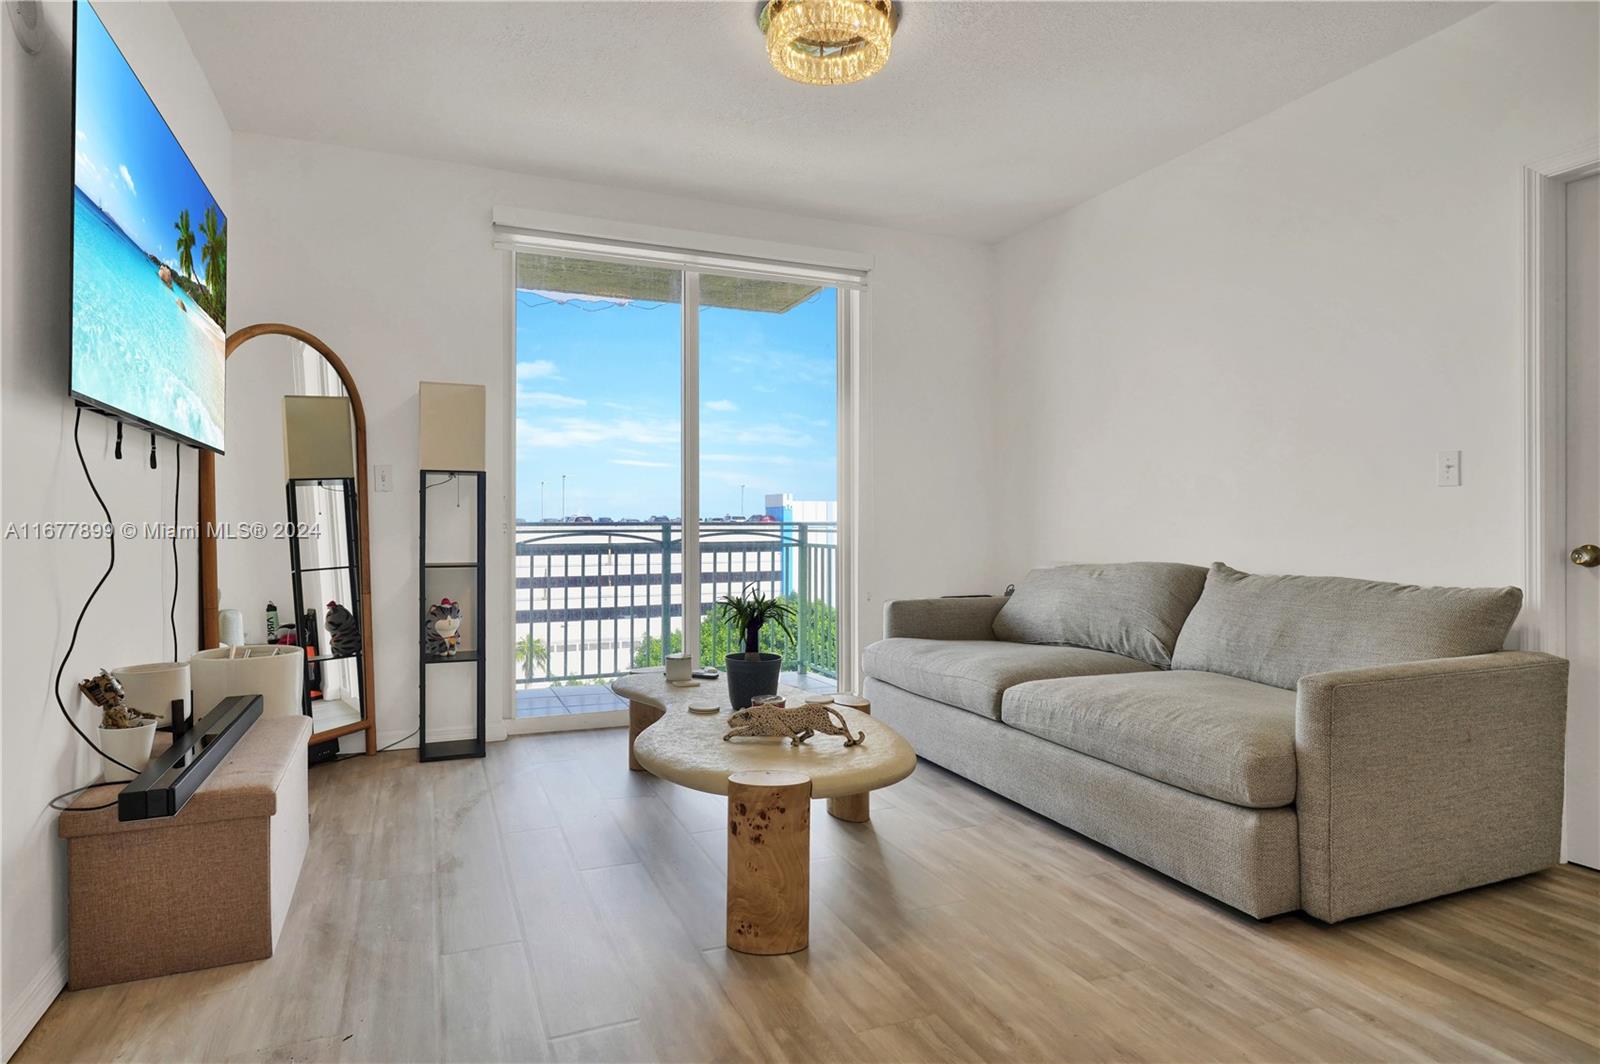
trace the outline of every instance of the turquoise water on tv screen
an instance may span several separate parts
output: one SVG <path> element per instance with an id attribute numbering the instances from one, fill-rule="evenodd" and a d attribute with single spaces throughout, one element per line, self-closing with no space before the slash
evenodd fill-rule
<path id="1" fill-rule="evenodd" d="M 72 388 L 76 394 L 219 450 L 223 444 L 223 331 L 177 284 L 169 289 L 161 279 L 159 267 L 79 190 L 75 189 L 74 263 L 72 337 Z"/>

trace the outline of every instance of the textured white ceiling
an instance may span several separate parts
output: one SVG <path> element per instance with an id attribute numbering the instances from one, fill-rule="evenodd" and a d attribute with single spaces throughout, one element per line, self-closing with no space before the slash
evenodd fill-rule
<path id="1" fill-rule="evenodd" d="M 908 0 L 888 69 L 858 85 L 817 89 L 788 82 L 768 66 L 751 2 L 358 3 L 203 0 L 172 5 L 235 129 L 992 240 L 1081 201 L 1464 17 L 1481 3 L 1013 3 Z"/>

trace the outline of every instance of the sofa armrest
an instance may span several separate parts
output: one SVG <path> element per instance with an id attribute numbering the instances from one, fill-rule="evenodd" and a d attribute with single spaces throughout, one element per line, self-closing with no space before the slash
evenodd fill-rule
<path id="1" fill-rule="evenodd" d="M 902 637 L 949 640 L 986 640 L 994 638 L 992 627 L 995 618 L 1007 600 L 1002 596 L 906 599 L 886 602 L 884 608 L 884 638 Z"/>
<path id="2" fill-rule="evenodd" d="M 1535 652 L 1501 652 L 1316 674 L 1299 680 L 1296 717 L 1297 791 L 1303 909 L 1329 923 L 1534 871 L 1559 861 L 1563 798 L 1567 661 Z"/>

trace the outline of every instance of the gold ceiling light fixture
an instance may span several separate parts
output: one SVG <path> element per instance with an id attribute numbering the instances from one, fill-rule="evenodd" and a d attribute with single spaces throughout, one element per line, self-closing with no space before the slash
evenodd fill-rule
<path id="1" fill-rule="evenodd" d="M 766 38 L 769 58 L 774 68 L 793 81 L 824 86 L 861 81 L 882 69 L 890 58 L 891 40 L 898 23 L 899 5 L 889 0 L 769 0 L 760 7 L 759 24 Z"/>

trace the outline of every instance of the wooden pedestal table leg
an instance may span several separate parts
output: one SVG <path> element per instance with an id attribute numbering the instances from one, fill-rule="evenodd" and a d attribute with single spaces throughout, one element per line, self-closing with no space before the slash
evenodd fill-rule
<path id="1" fill-rule="evenodd" d="M 643 768 L 637 760 L 634 753 L 634 741 L 640 733 L 660 719 L 664 714 L 663 710 L 637 701 L 629 700 L 629 727 L 628 758 L 629 768 L 633 771 L 643 771 Z"/>
<path id="2" fill-rule="evenodd" d="M 805 774 L 786 771 L 749 771 L 730 774 L 728 795 L 729 815 L 726 945 L 733 950 L 749 954 L 772 955 L 792 953 L 807 948 L 809 925 L 809 824 L 811 781 Z"/>
<path id="3" fill-rule="evenodd" d="M 852 823 L 865 823 L 870 821 L 870 806 L 869 791 L 856 794 L 836 797 L 827 799 L 827 811 L 833 818 Z"/>
<path id="4" fill-rule="evenodd" d="M 827 811 L 833 818 L 854 823 L 865 823 L 870 821 L 870 803 L 869 792 L 863 792 L 858 794 L 827 798 Z M 834 704 L 849 707 L 870 715 L 870 700 L 852 696 L 837 696 L 834 700 Z"/>

